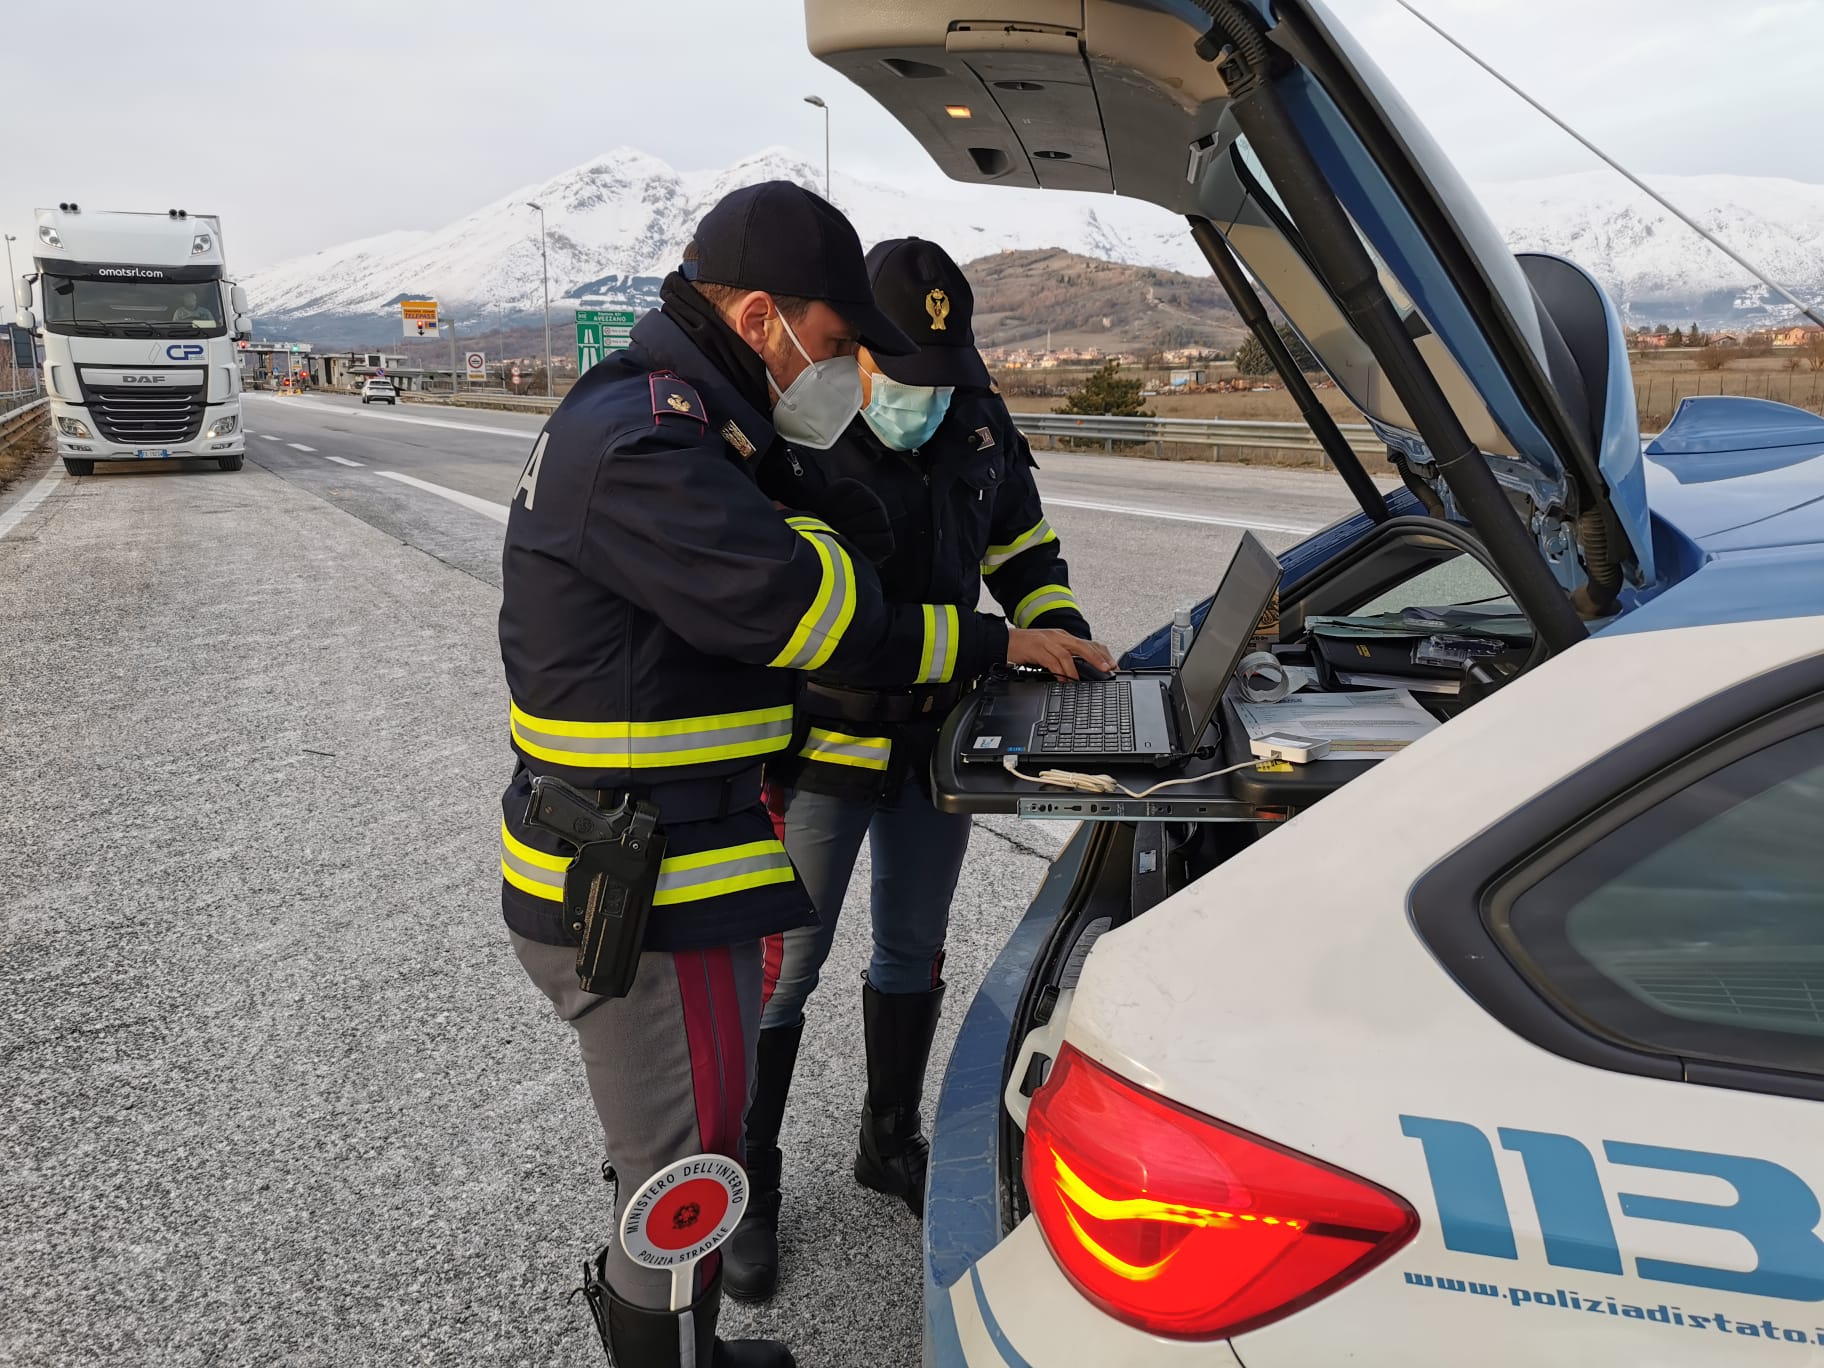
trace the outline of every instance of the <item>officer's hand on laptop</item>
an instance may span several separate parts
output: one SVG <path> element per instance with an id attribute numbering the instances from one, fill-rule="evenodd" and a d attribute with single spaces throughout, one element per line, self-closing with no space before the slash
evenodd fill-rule
<path id="1" fill-rule="evenodd" d="M 1007 663 L 1044 668 L 1060 678 L 1079 679 L 1077 662 L 1080 658 L 1103 672 L 1113 672 L 1116 667 L 1114 658 L 1107 648 L 1098 643 L 1082 639 L 1062 630 L 1009 628 Z"/>

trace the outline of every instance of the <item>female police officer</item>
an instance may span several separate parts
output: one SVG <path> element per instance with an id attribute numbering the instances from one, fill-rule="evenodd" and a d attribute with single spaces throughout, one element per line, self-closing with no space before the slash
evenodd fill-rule
<path id="1" fill-rule="evenodd" d="M 724 1251 L 725 1283 L 731 1295 L 753 1300 L 770 1296 L 777 1284 L 777 1222 L 782 1161 L 778 1138 L 808 997 L 818 981 L 862 839 L 871 840 L 873 949 L 862 993 L 868 1083 L 854 1171 L 859 1182 L 922 1209 L 927 1149 L 920 1118 L 923 1079 L 944 991 L 941 971 L 949 908 L 970 834 L 970 818 L 936 811 L 928 792 L 929 757 L 940 723 L 970 682 L 940 648 L 924 662 L 914 688 L 873 688 L 838 666 L 813 673 L 801 692 L 795 754 L 768 764 L 768 782 L 787 848 L 817 907 L 818 925 L 790 929 L 767 942 L 767 992 L 745 1139 L 752 1196 L 746 1217 Z M 888 318 L 919 345 L 914 355 L 860 354 L 868 398 L 862 416 L 829 451 L 784 450 L 787 467 L 762 474 L 763 483 L 788 505 L 812 506 L 828 483 L 859 479 L 882 498 L 893 524 L 893 550 L 878 568 L 883 588 L 893 601 L 972 609 L 985 582 L 1016 627 L 1062 629 L 1078 639 L 1071 653 L 1106 671 L 1114 662 L 1090 637 L 1037 493 L 1031 457 L 973 344 L 971 286 L 953 260 L 936 244 L 909 237 L 880 243 L 866 258 L 875 299 Z"/>

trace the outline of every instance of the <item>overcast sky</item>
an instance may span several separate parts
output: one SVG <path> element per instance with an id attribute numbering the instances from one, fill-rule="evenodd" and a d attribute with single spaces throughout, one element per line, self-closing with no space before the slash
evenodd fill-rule
<path id="1" fill-rule="evenodd" d="M 131 0 L 68 0 L 56 5 L 7 5 L 1 20 L 0 227 L 29 243 L 32 207 L 72 198 L 86 207 L 219 212 L 233 269 L 242 272 L 332 244 L 397 228 L 435 228 L 519 186 L 538 182 L 616 145 L 636 145 L 681 169 L 715 168 L 771 144 L 822 159 L 822 114 L 801 99 L 816 92 L 831 102 L 834 163 L 849 174 L 904 183 L 936 175 L 900 126 L 805 51 L 800 0 L 551 0 L 277 4 L 214 0 L 155 6 Z M 1731 172 L 1824 182 L 1824 0 L 1421 0 L 1421 8 L 1641 174 Z M 1592 159 L 1387 0 L 1330 0 L 1472 179 L 1502 179 L 1587 169 Z"/>

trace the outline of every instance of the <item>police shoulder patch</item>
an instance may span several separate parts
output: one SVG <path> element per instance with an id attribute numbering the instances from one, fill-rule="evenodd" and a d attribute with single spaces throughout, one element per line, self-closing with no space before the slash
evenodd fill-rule
<path id="1" fill-rule="evenodd" d="M 654 425 L 668 418 L 690 420 L 706 428 L 709 418 L 702 401 L 695 389 L 671 372 L 655 371 L 649 377 Z"/>

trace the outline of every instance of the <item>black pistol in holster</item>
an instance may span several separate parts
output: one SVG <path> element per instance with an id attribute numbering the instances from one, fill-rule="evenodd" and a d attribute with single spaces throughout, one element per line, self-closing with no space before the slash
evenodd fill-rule
<path id="1" fill-rule="evenodd" d="M 577 855 L 565 874 L 563 902 L 567 926 L 580 942 L 575 969 L 583 991 L 609 998 L 625 997 L 635 977 L 666 841 L 656 828 L 660 812 L 656 805 L 627 795 L 614 808 L 600 808 L 582 793 L 554 776 L 535 776 L 532 781 L 525 823 L 556 834 L 576 848 Z"/>

